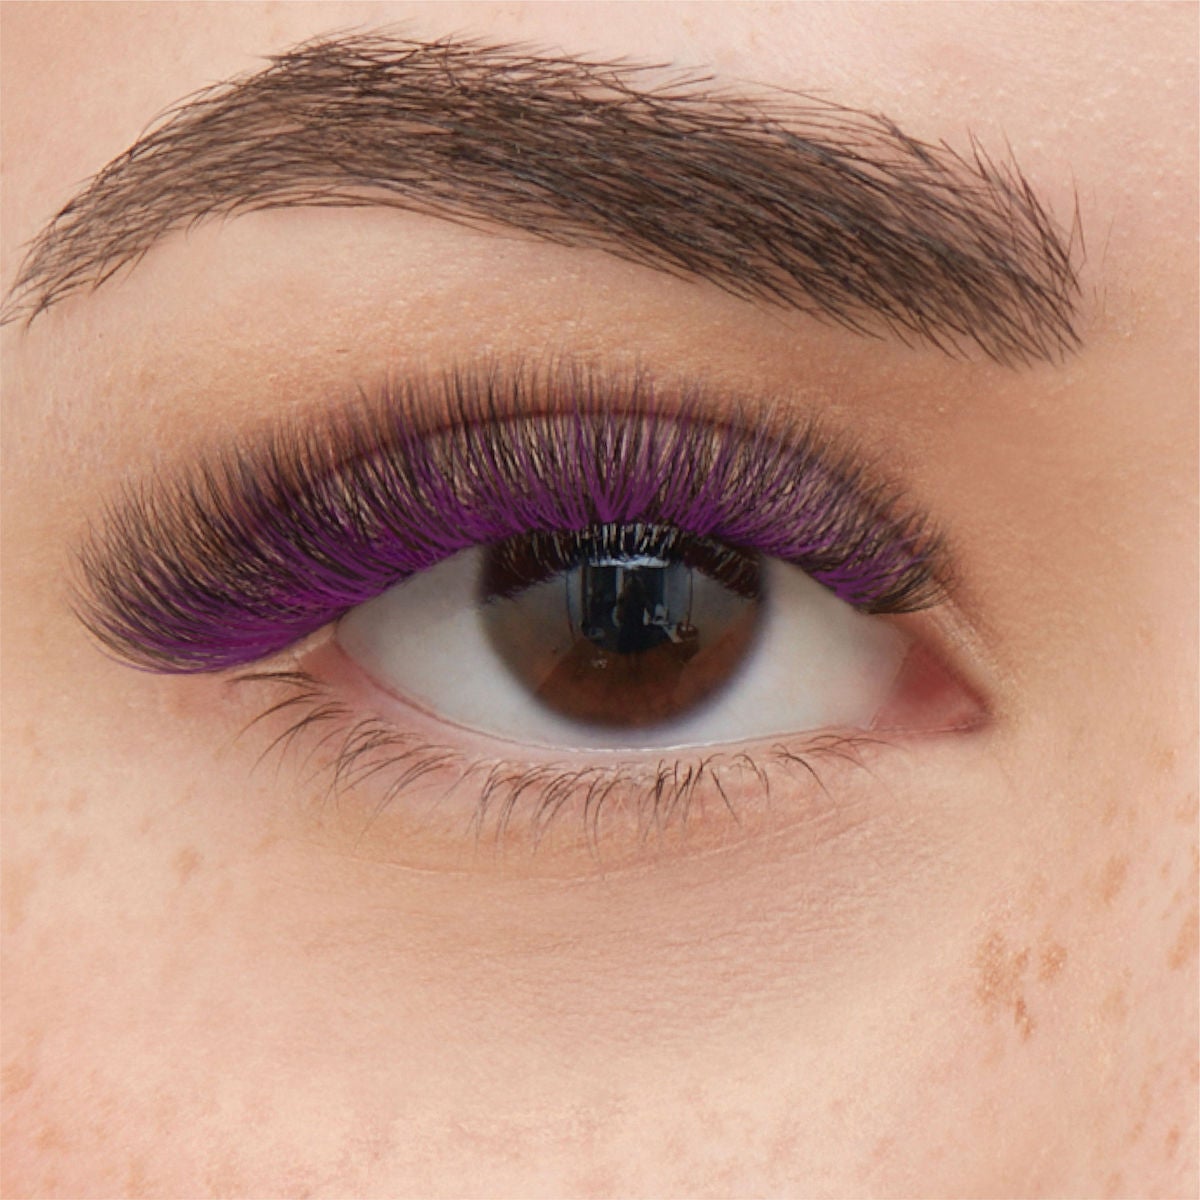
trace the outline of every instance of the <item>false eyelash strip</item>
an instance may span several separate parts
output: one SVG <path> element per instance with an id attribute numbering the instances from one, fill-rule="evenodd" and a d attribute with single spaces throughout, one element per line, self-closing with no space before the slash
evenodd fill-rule
<path id="1" fill-rule="evenodd" d="M 852 456 L 836 450 L 814 425 L 780 413 L 751 422 L 711 417 L 721 411 L 697 388 L 659 390 L 643 375 L 619 377 L 579 368 L 532 371 L 480 367 L 392 385 L 313 422 L 283 425 L 266 436 L 203 458 L 179 475 L 129 488 L 93 528 L 80 551 L 81 580 L 75 603 L 81 619 L 106 646 L 131 664 L 161 672 L 208 672 L 243 666 L 277 653 L 386 589 L 467 548 L 529 533 L 564 533 L 609 525 L 645 522 L 793 563 L 862 612 L 893 613 L 925 608 L 938 600 L 939 543 L 920 514 L 901 512 L 895 493 L 872 481 Z"/>

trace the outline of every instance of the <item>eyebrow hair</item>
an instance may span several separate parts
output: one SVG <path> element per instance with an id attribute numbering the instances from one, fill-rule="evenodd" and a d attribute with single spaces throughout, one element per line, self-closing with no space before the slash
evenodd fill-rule
<path id="1" fill-rule="evenodd" d="M 801 95 L 733 93 L 700 74 L 661 81 L 662 67 L 531 53 L 519 47 L 452 38 L 420 43 L 376 33 L 317 39 L 270 58 L 265 69 L 200 92 L 167 113 L 71 200 L 31 243 L 0 320 L 32 319 L 70 294 L 99 285 L 146 254 L 159 239 L 208 217 L 290 206 L 390 206 L 485 228 L 507 226 L 560 245 L 595 248 L 678 277 L 704 278 L 737 297 L 792 308 L 864 333 L 888 332 L 960 355 L 973 344 L 1001 363 L 1055 360 L 1079 346 L 1075 323 L 1081 238 L 1077 206 L 1069 232 L 1062 230 L 1013 161 L 993 159 L 972 139 L 968 154 L 913 139 L 885 117 Z"/>

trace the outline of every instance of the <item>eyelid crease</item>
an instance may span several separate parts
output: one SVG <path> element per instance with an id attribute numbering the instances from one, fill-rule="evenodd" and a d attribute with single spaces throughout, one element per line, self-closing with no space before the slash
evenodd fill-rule
<path id="1" fill-rule="evenodd" d="M 612 373 L 566 360 L 544 368 L 487 361 L 361 391 L 357 402 L 306 424 L 294 421 L 126 491 L 92 528 L 80 551 L 76 612 L 100 642 L 132 665 L 165 672 L 219 671 L 267 658 L 405 578 L 466 548 L 523 533 L 581 530 L 597 524 L 646 521 L 792 562 L 862 611 L 896 613 L 929 607 L 940 599 L 947 572 L 943 545 L 925 516 L 902 504 L 898 490 L 871 477 L 860 453 L 840 448 L 826 431 L 780 402 L 750 412 L 744 404 L 720 402 L 697 383 L 657 384 L 644 370 Z"/>

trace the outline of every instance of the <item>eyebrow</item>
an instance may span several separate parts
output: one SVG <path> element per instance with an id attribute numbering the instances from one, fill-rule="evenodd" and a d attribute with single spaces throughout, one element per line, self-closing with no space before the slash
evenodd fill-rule
<path id="1" fill-rule="evenodd" d="M 420 43 L 375 33 L 317 39 L 270 58 L 266 69 L 204 90 L 171 110 L 82 189 L 32 241 L 0 318 L 27 322 L 74 292 L 96 287 L 142 258 L 158 240 L 207 218 L 292 206 L 390 206 L 484 228 L 508 227 L 556 244 L 598 249 L 678 277 L 704 279 L 741 298 L 798 310 L 863 333 L 931 344 L 957 357 L 975 346 L 1000 363 L 1056 361 L 1079 345 L 1075 324 L 1082 239 L 1076 207 L 1069 230 L 1061 227 L 1010 158 L 992 159 L 973 138 L 967 153 L 913 139 L 888 118 L 795 93 L 735 93 L 704 76 L 662 77 L 663 67 L 531 53 L 519 47 L 452 38 Z"/>

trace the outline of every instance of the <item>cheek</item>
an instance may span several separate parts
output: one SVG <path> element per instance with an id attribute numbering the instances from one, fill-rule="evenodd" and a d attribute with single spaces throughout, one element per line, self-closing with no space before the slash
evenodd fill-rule
<path id="1" fill-rule="evenodd" d="M 962 1071 L 976 1074 L 978 1095 L 972 1101 L 976 1113 L 1016 1109 L 1024 1114 L 1013 1130 L 1020 1146 L 1020 1123 L 1026 1124 L 1026 1158 L 1016 1154 L 1011 1165 L 1027 1194 L 1056 1194 L 1090 1175 L 1094 1195 L 1185 1194 L 1195 1173 L 1197 1026 L 1197 867 L 1195 795 L 1152 786 L 1167 782 L 1155 771 L 1138 791 L 1074 796 L 1076 803 L 1097 815 L 1044 859 L 1014 901 L 1000 903 L 978 929 L 964 974 L 971 984 L 969 1009 L 974 1033 L 961 1048 Z"/>

